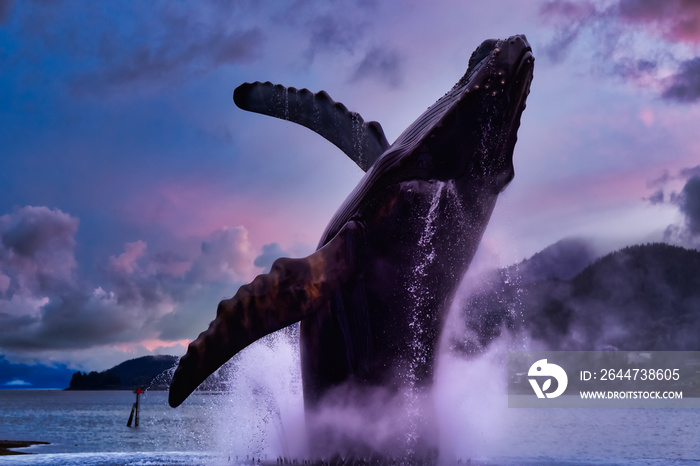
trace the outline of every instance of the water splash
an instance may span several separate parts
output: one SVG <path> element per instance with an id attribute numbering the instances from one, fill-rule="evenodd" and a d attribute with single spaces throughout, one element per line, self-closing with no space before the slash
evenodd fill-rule
<path id="1" fill-rule="evenodd" d="M 436 258 L 436 251 L 432 240 L 437 230 L 437 222 L 440 211 L 439 207 L 445 188 L 445 182 L 436 182 L 435 189 L 425 220 L 425 225 L 418 242 L 420 254 L 416 264 L 409 277 L 407 288 L 411 296 L 414 306 L 409 312 L 410 350 L 410 360 L 404 376 L 406 403 L 408 418 L 408 431 L 406 435 L 406 450 L 409 456 L 414 453 L 420 436 L 421 427 L 421 420 L 424 414 L 422 397 L 416 389 L 417 371 L 428 362 L 428 350 L 423 343 L 425 331 L 430 331 L 420 324 L 426 318 L 425 313 L 430 311 L 426 308 L 426 303 L 430 298 L 431 291 L 424 285 L 427 274 L 427 270 Z"/>
<path id="2" fill-rule="evenodd" d="M 215 431 L 219 433 L 218 443 L 220 451 L 229 452 L 232 456 L 244 454 L 273 458 L 279 455 L 290 457 L 304 456 L 306 443 L 299 352 L 298 326 L 294 326 L 272 334 L 251 345 L 232 359 L 223 369 L 225 373 L 223 379 L 226 390 L 215 405 L 214 419 L 217 425 Z"/>
<path id="3" fill-rule="evenodd" d="M 352 122 L 352 138 L 354 151 L 360 161 L 364 164 L 366 161 L 362 143 L 363 141 L 364 125 L 358 114 L 354 112 L 351 112 Z"/>

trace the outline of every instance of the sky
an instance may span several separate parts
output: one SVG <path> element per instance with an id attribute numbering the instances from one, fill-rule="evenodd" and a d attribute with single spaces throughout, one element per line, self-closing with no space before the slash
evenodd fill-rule
<path id="1" fill-rule="evenodd" d="M 38 363 L 54 369 L 104 370 L 126 359 L 152 354 L 184 354 L 186 345 L 213 320 L 217 303 L 267 269 L 278 256 L 300 257 L 312 253 L 327 222 L 361 177 L 363 172 L 333 145 L 303 127 L 237 109 L 232 100 L 233 89 L 243 82 L 268 81 L 327 93 L 368 120 L 380 121 L 390 142 L 464 74 L 469 56 L 482 40 L 526 33 L 536 58 L 535 75 L 515 150 L 515 179 L 501 196 L 472 268 L 508 266 L 563 238 L 585 237 L 603 252 L 638 243 L 657 241 L 700 248 L 700 4 L 692 0 L 527 1 L 338 1 L 80 1 L 0 0 L 0 368 L 0 385 L 25 386 L 27 369 Z"/>

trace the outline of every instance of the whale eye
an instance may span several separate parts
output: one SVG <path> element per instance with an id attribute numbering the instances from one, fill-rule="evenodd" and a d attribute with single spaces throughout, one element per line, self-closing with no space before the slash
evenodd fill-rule
<path id="1" fill-rule="evenodd" d="M 541 367 L 537 367 L 537 371 L 541 371 Z"/>

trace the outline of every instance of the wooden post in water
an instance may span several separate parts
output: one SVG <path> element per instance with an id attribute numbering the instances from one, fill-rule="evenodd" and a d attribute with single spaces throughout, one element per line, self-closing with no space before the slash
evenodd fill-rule
<path id="1" fill-rule="evenodd" d="M 142 390 L 139 386 L 135 392 L 136 396 L 136 402 L 132 405 L 132 409 L 127 423 L 127 427 L 131 427 L 132 423 L 134 420 L 134 427 L 139 427 L 139 395 L 144 392 Z"/>

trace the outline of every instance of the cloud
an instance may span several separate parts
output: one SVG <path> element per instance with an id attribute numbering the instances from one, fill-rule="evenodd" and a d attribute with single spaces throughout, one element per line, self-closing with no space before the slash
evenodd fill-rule
<path id="1" fill-rule="evenodd" d="M 677 208 L 682 216 L 681 221 L 668 225 L 663 234 L 663 240 L 668 243 L 689 248 L 700 248 L 700 165 L 681 169 L 673 176 L 666 169 L 659 178 L 648 181 L 647 187 L 657 189 L 646 200 L 652 205 L 668 205 Z M 678 182 L 683 182 L 683 188 L 677 191 Z"/>
<path id="2" fill-rule="evenodd" d="M 693 176 L 689 178 L 680 193 L 672 193 L 670 197 L 669 203 L 676 204 L 683 216 L 683 222 L 669 225 L 664 232 L 664 241 L 673 244 L 679 245 L 690 248 L 700 249 L 700 176 Z M 687 169 L 681 172 L 690 173 L 699 167 L 694 167 L 694 169 Z"/>
<path id="3" fill-rule="evenodd" d="M 214 232 L 202 242 L 201 253 L 193 263 L 192 267 L 186 277 L 190 281 L 194 282 L 229 281 L 247 281 L 252 278 L 253 270 L 251 266 L 254 260 L 255 255 L 248 237 L 248 232 L 243 226 L 233 228 L 223 228 Z"/>
<path id="4" fill-rule="evenodd" d="M 216 304 L 223 294 L 232 294 L 236 287 L 251 280 L 255 273 L 254 261 L 256 256 L 244 227 L 220 228 L 202 239 L 200 250 L 189 257 L 170 251 L 150 251 L 148 244 L 142 240 L 126 243 L 122 252 L 111 256 L 102 267 L 97 284 L 77 266 L 75 255 L 79 220 L 57 209 L 29 206 L 0 217 L 0 350 L 44 352 L 58 350 L 70 351 L 110 345 L 131 344 L 146 340 L 156 341 L 169 335 L 171 341 L 190 337 L 213 317 Z M 262 254 L 276 252 L 275 248 L 267 248 Z M 210 313 L 198 312 L 203 308 L 211 309 Z"/>
<path id="5" fill-rule="evenodd" d="M 663 187 L 671 178 L 670 172 L 667 170 L 663 170 L 663 172 L 656 178 L 647 181 L 647 188 Z"/>
<path id="6" fill-rule="evenodd" d="M 359 23 L 355 23 L 352 28 L 340 23 L 340 19 L 330 14 L 323 14 L 309 19 L 307 25 L 309 33 L 309 48 L 307 53 L 312 60 L 318 51 L 333 51 L 352 52 L 362 35 L 364 27 Z"/>
<path id="7" fill-rule="evenodd" d="M 17 289 L 26 291 L 32 294 L 50 292 L 52 288 L 71 281 L 73 271 L 76 266 L 74 237 L 80 221 L 57 209 L 53 210 L 46 207 L 27 206 L 17 210 L 11 214 L 0 216 L 0 280 L 0 290 L 4 289 L 5 294 Z"/>
<path id="8" fill-rule="evenodd" d="M 694 0 L 620 0 L 618 7 L 619 17 L 626 22 L 645 25 L 652 31 L 673 42 L 685 42 L 693 44 L 700 44 L 700 4 Z"/>
<path id="9" fill-rule="evenodd" d="M 403 82 L 403 72 L 402 74 L 403 63 L 400 54 L 396 50 L 374 47 L 366 52 L 365 56 L 357 66 L 352 79 L 356 80 L 365 79 L 374 77 L 391 87 L 399 87 Z"/>
<path id="10" fill-rule="evenodd" d="M 255 10 L 227 2 L 203 1 L 194 6 L 182 3 L 152 2 L 117 9 L 111 5 L 84 4 L 76 2 L 28 2 L 16 11 L 17 28 L 9 33 L 17 35 L 16 46 L 6 51 L 4 65 L 11 67 L 28 82 L 37 82 L 36 74 L 52 77 L 41 82 L 46 86 L 67 85 L 77 96 L 88 95 L 103 97 L 106 93 L 161 90 L 165 87 L 180 86 L 196 77 L 208 74 L 218 67 L 248 63 L 260 56 L 266 35 L 256 21 L 248 20 Z M 0 24 L 7 20 L 12 4 L 6 0 L 0 0 Z M 52 56 L 50 63 L 41 61 L 28 67 L 26 57 Z"/>
<path id="11" fill-rule="evenodd" d="M 123 272 L 128 274 L 133 272 L 136 266 L 136 261 L 144 255 L 147 247 L 146 243 L 142 241 L 125 244 L 125 252 L 116 257 L 112 256 L 110 260 L 110 264 L 113 269 L 117 271 Z"/>
<path id="12" fill-rule="evenodd" d="M 14 378 L 10 381 L 5 383 L 4 385 L 7 386 L 31 386 L 32 384 L 23 380 Z"/>
<path id="13" fill-rule="evenodd" d="M 64 388 L 68 386 L 73 370 L 62 364 L 49 365 L 41 364 L 35 364 L 13 363 L 9 362 L 4 355 L 0 355 L 0 384 L 8 388 L 19 388 L 23 387 L 42 388 Z"/>
<path id="14" fill-rule="evenodd" d="M 556 0 L 545 3 L 541 6 L 539 12 L 542 19 L 549 23 L 555 23 L 558 27 L 554 39 L 544 47 L 544 52 L 553 62 L 558 62 L 564 59 L 573 44 L 578 38 L 582 31 L 592 17 L 596 14 L 596 10 L 592 3 L 587 1 L 581 2 L 576 2 Z"/>
<path id="15" fill-rule="evenodd" d="M 256 58 L 259 44 L 263 42 L 265 36 L 259 28 L 253 28 L 241 31 L 222 31 L 214 29 L 203 35 L 182 35 L 180 30 L 169 30 L 162 41 L 144 42 L 127 55 L 115 57 L 105 56 L 101 67 L 77 77 L 74 82 L 74 90 L 79 93 L 90 92 L 94 93 L 125 88 L 130 89 L 141 86 L 155 85 L 161 87 L 166 83 L 170 85 L 179 84 L 191 76 L 204 74 L 219 66 L 250 62 Z M 190 26 L 184 25 L 185 30 Z"/>
<path id="16" fill-rule="evenodd" d="M 653 193 L 649 198 L 645 198 L 653 205 L 655 205 L 664 203 L 664 191 L 661 189 L 659 189 Z"/>
<path id="17" fill-rule="evenodd" d="M 290 254 L 283 250 L 279 244 L 275 242 L 268 244 L 262 246 L 262 253 L 255 258 L 254 262 L 254 266 L 263 268 L 265 273 L 269 272 L 272 264 L 275 260 L 281 257 L 289 257 Z"/>
<path id="18" fill-rule="evenodd" d="M 317 55 L 326 54 L 341 55 L 350 58 L 368 48 L 372 38 L 373 23 L 378 22 L 377 5 L 373 2 L 360 1 L 352 4 L 348 3 L 327 4 L 315 2 L 311 8 L 299 8 L 299 4 L 292 7 L 293 11 L 287 12 L 288 17 L 297 18 L 296 25 L 293 21 L 288 21 L 296 30 L 297 34 L 301 33 L 307 36 L 308 46 L 304 54 L 312 63 Z"/>
<path id="19" fill-rule="evenodd" d="M 680 181 L 687 183 L 692 177 L 700 177 L 700 165 L 693 167 L 681 168 L 674 176 L 666 169 L 656 178 L 651 179 L 646 182 L 647 188 L 656 190 L 651 196 L 645 199 L 653 205 L 667 203 L 679 205 L 680 201 L 680 194 L 672 190 L 667 197 L 667 189 Z"/>
<path id="20" fill-rule="evenodd" d="M 632 84 L 659 92 L 662 98 L 682 103 L 694 102 L 700 99 L 700 57 L 688 59 L 683 56 L 689 46 L 694 47 L 700 44 L 700 4 L 691 0 L 617 0 L 597 4 L 591 1 L 575 2 L 564 0 L 555 0 L 543 4 L 539 11 L 541 19 L 555 27 L 554 37 L 545 47 L 545 54 L 555 62 L 564 60 L 572 49 L 579 44 L 583 47 L 582 52 L 590 54 L 594 70 L 605 74 L 617 76 Z"/>
<path id="21" fill-rule="evenodd" d="M 543 280 L 541 272 L 533 276 L 531 267 L 511 267 L 489 277 L 466 301 L 459 317 L 450 328 L 453 349 L 466 354 L 478 354 L 494 342 L 497 337 L 506 334 L 521 335 L 513 339 L 520 346 L 530 345 L 530 349 L 573 350 L 639 349 L 660 351 L 677 350 L 696 350 L 698 326 L 694 318 L 698 296 L 697 277 L 700 266 L 700 252 L 657 243 L 627 247 L 596 260 L 567 279 L 558 278 L 554 272 Z M 559 266 L 554 261 L 545 267 Z"/>
<path id="22" fill-rule="evenodd" d="M 642 27 L 650 36 L 659 36 L 671 42 L 679 42 L 693 44 L 700 43 L 700 5 L 693 0 L 616 0 L 605 2 L 554 0 L 544 3 L 541 7 L 539 13 L 543 19 L 554 22 L 558 22 L 563 29 L 576 29 L 580 26 L 585 27 L 593 27 L 604 21 L 610 20 L 622 26 Z"/>
<path id="23" fill-rule="evenodd" d="M 13 7 L 13 0 L 0 0 L 0 25 L 4 24 L 8 20 Z"/>
<path id="24" fill-rule="evenodd" d="M 667 79 L 669 83 L 662 94 L 663 98 L 680 102 L 694 102 L 700 99 L 700 56 L 695 58 L 681 62 L 677 73 Z"/>
<path id="25" fill-rule="evenodd" d="M 698 166 L 681 169 L 679 175 L 686 180 L 691 178 L 692 177 L 700 177 L 700 165 L 698 165 Z"/>
<path id="26" fill-rule="evenodd" d="M 691 232 L 695 235 L 700 234 L 700 177 L 694 177 L 689 179 L 683 189 L 681 196 L 680 209 L 685 215 L 686 223 Z"/>

